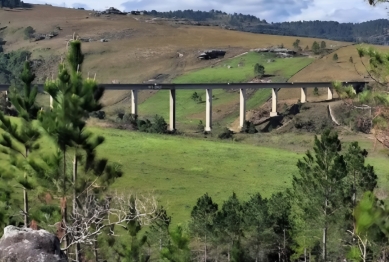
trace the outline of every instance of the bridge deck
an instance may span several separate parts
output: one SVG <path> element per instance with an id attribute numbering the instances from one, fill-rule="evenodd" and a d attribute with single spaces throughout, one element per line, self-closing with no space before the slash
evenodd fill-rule
<path id="1" fill-rule="evenodd" d="M 180 89 L 184 90 L 199 89 L 254 89 L 277 88 L 275 89 L 284 88 L 299 88 L 330 87 L 334 86 L 332 82 L 296 82 L 292 83 L 226 83 L 204 84 L 98 84 L 103 87 L 107 90 L 175 90 Z M 356 86 L 362 86 L 370 82 L 342 82 L 345 84 Z M 0 84 L 0 91 L 5 91 L 9 89 L 9 85 Z M 37 84 L 39 90 L 43 92 L 43 84 Z"/>

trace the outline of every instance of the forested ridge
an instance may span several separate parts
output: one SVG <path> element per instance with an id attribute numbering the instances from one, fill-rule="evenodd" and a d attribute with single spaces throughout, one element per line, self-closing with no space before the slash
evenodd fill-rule
<path id="1" fill-rule="evenodd" d="M 27 4 L 20 0 L 0 0 L 0 5 L 1 9 L 3 7 L 13 8 L 22 7 L 30 7 L 30 4 Z"/>
<path id="2" fill-rule="evenodd" d="M 387 45 L 389 42 L 388 27 L 389 29 L 389 20 L 385 19 L 380 19 L 359 23 L 341 23 L 334 21 L 300 21 L 292 22 L 270 23 L 263 19 L 250 15 L 245 15 L 240 13 L 228 14 L 225 12 L 212 10 L 206 11 L 181 10 L 165 12 L 160 12 L 153 10 L 149 14 L 154 16 L 166 18 L 176 18 L 193 20 L 199 22 L 205 22 L 211 25 L 217 25 L 222 27 L 241 31 L 257 33 L 278 35 L 320 38 L 341 41 L 356 42 L 360 43 L 362 42 L 383 45 Z"/>

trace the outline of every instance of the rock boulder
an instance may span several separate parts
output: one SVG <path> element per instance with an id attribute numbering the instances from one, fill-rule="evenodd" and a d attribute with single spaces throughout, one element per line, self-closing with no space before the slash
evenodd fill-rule
<path id="1" fill-rule="evenodd" d="M 13 226 L 7 226 L 4 230 L 4 234 L 0 240 L 0 262 L 68 262 L 66 255 L 61 251 L 59 239 L 54 235 L 44 230 L 34 230 L 30 228 L 20 228 Z"/>

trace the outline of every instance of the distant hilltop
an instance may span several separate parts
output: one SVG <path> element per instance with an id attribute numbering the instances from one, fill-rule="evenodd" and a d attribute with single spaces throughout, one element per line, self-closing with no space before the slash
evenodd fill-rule
<path id="1" fill-rule="evenodd" d="M 165 12 L 161 12 L 154 10 L 149 11 L 143 10 L 122 11 L 114 7 L 111 7 L 103 11 L 95 11 L 94 16 L 107 15 L 148 15 L 160 19 L 172 19 L 184 24 L 203 26 L 217 26 L 224 29 L 263 34 L 302 37 L 326 39 L 330 40 L 381 45 L 389 45 L 389 19 L 380 19 L 359 23 L 341 23 L 333 21 L 301 21 L 291 22 L 269 23 L 265 20 L 252 15 L 246 15 L 239 13 L 229 14 L 225 12 L 216 10 L 204 11 L 184 10 L 180 10 Z M 1 7 L 15 8 L 20 7 L 33 7 L 19 0 L 2 0 L 0 4 Z M 78 9 L 84 10 L 84 8 L 80 7 Z"/>
<path id="2" fill-rule="evenodd" d="M 333 21 L 304 21 L 273 23 L 269 23 L 265 20 L 252 15 L 245 15 L 240 13 L 228 14 L 225 12 L 215 10 L 207 11 L 180 10 L 165 12 L 159 12 L 155 10 L 148 11 L 144 10 L 135 10 L 128 12 L 124 12 L 112 7 L 103 11 L 94 13 L 98 16 L 103 14 L 107 15 L 111 14 L 128 15 L 148 15 L 159 18 L 165 19 L 169 19 L 193 25 L 212 26 L 217 26 L 229 30 L 275 35 L 291 36 L 316 38 L 359 43 L 365 43 L 381 45 L 389 45 L 389 20 L 385 19 L 381 19 L 360 23 L 341 23 Z"/>
<path id="3" fill-rule="evenodd" d="M 166 12 L 160 12 L 154 10 L 146 12 L 148 15 L 165 18 L 176 19 L 185 19 L 194 21 L 200 24 L 204 24 L 221 27 L 225 29 L 264 34 L 316 38 L 359 43 L 365 43 L 381 45 L 389 45 L 389 20 L 385 19 L 381 19 L 360 23 L 341 23 L 333 21 L 304 21 L 273 23 L 269 23 L 265 20 L 252 15 L 245 15 L 240 13 L 228 14 L 225 12 L 214 10 L 206 11 L 181 10 Z"/>

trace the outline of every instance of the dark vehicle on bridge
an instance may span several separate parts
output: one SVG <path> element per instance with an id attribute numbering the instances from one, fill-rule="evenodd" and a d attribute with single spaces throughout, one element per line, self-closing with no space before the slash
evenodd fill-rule
<path id="1" fill-rule="evenodd" d="M 203 60 L 204 59 L 206 60 L 213 59 L 221 57 L 224 57 L 226 53 L 226 51 L 220 50 L 207 50 L 209 51 L 205 51 L 198 56 L 198 58 Z"/>

